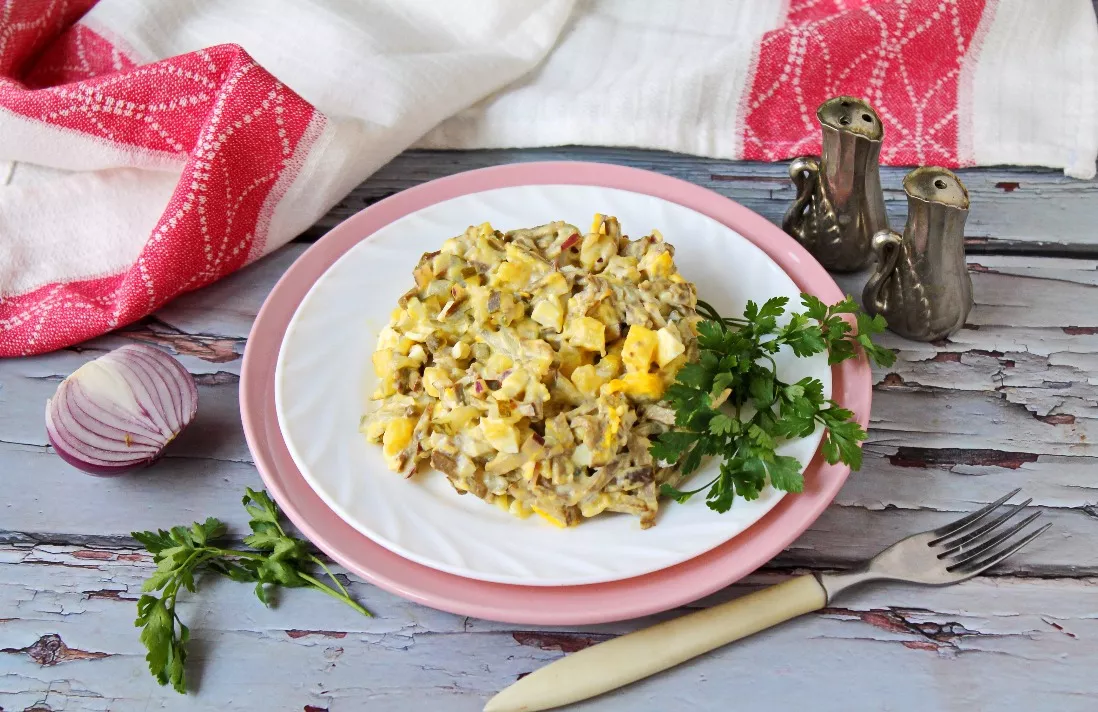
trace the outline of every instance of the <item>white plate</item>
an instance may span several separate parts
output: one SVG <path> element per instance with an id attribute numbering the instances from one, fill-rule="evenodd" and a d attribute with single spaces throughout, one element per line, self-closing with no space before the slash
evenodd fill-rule
<path id="1" fill-rule="evenodd" d="M 502 231 L 563 219 L 585 230 L 595 212 L 618 216 L 624 232 L 635 239 L 657 228 L 675 248 L 678 271 L 697 285 L 699 295 L 726 315 L 739 315 L 747 301 L 786 295 L 793 307 L 799 306 L 799 289 L 774 261 L 735 231 L 693 210 L 652 196 L 595 186 L 548 185 L 510 187 L 468 195 L 432 205 L 386 226 L 351 249 L 318 279 L 296 311 L 284 338 L 276 368 L 275 391 L 278 422 L 295 463 L 317 494 L 349 524 L 385 547 L 415 562 L 454 574 L 492 582 L 539 586 L 591 584 L 632 577 L 675 565 L 714 548 L 748 528 L 776 505 L 784 494 L 767 488 L 756 501 L 736 500 L 730 512 L 720 515 L 708 509 L 701 495 L 682 505 L 665 500 L 655 527 L 642 531 L 635 517 L 606 513 L 564 531 L 534 517 L 521 521 L 470 495 L 458 496 L 440 473 L 430 471 L 407 480 L 385 468 L 380 446 L 368 443 L 358 431 L 360 416 L 371 407 L 369 399 L 377 384 L 370 362 L 377 336 L 400 297 L 413 283 L 411 272 L 422 253 L 438 249 L 444 240 L 486 220 Z M 784 351 L 777 358 L 780 378 L 790 383 L 808 375 L 820 379 L 830 398 L 831 372 L 824 354 L 801 360 Z M 819 429 L 811 437 L 784 444 L 779 451 L 809 464 L 823 433 Z M 718 467 L 711 460 L 691 481 L 700 484 L 714 476 Z"/>

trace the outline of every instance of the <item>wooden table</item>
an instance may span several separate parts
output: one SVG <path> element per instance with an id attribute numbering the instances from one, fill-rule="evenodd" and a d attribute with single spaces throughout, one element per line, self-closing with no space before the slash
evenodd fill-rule
<path id="1" fill-rule="evenodd" d="M 264 610 L 247 586 L 216 580 L 181 607 L 193 634 L 188 674 L 193 693 L 185 697 L 157 686 L 146 670 L 134 620 L 136 599 L 151 562 L 128 533 L 217 515 L 240 531 L 246 520 L 238 501 L 245 487 L 262 485 L 242 436 L 237 401 L 239 363 L 252 319 L 274 281 L 314 238 L 350 214 L 398 190 L 469 168 L 515 161 L 568 158 L 635 165 L 703 184 L 777 221 L 793 196 L 784 165 L 737 164 L 662 153 L 601 149 L 405 153 L 360 187 L 299 241 L 217 285 L 177 300 L 154 317 L 114 335 L 43 357 L 0 361 L 0 710 L 262 710 L 477 711 L 495 691 L 560 655 L 653 622 L 649 619 L 585 628 L 552 629 L 511 626 L 451 615 L 415 605 L 351 578 L 350 590 L 378 616 L 369 620 L 312 592 L 290 591 L 276 610 Z M 990 575 L 944 590 L 887 585 L 851 595 L 835 607 L 749 639 L 605 698 L 575 707 L 584 710 L 879 710 L 1098 709 L 1098 448 L 1098 182 L 1069 180 L 1056 171 L 999 168 L 961 171 L 973 199 L 966 234 L 977 305 L 967 326 L 947 342 L 926 345 L 888 338 L 901 354 L 896 366 L 878 373 L 866 463 L 812 528 L 763 570 L 698 606 L 733 597 L 801 571 L 845 568 L 904 535 L 938 525 L 1020 485 L 1055 526 L 1045 537 Z M 61 379 L 87 360 L 130 340 L 156 344 L 175 353 L 199 380 L 199 418 L 154 469 L 117 480 L 85 477 L 64 464 L 46 445 L 42 405 Z M 892 225 L 903 225 L 902 169 L 882 173 Z M 841 279 L 845 289 L 859 295 L 862 277 Z"/>

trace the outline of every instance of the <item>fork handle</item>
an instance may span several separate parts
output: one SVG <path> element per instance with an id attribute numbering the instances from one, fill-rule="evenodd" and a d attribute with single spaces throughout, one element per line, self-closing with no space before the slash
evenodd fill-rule
<path id="1" fill-rule="evenodd" d="M 716 606 L 658 624 L 602 643 L 569 655 L 546 666 L 521 679 L 492 698 L 484 708 L 484 712 L 532 712 L 550 709 L 593 697 L 657 673 L 712 650 L 803 614 L 824 608 L 827 599 L 824 588 L 813 575 L 803 575 L 782 583 Z"/>

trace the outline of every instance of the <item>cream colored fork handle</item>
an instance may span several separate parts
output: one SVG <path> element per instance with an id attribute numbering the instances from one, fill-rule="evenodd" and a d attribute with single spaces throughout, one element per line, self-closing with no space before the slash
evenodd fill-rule
<path id="1" fill-rule="evenodd" d="M 734 600 L 616 638 L 569 655 L 534 672 L 502 691 L 488 702 L 483 712 L 531 712 L 550 709 L 593 697 L 652 675 L 704 653 L 798 616 L 825 607 L 826 595 L 820 583 L 812 575 L 804 575 Z"/>

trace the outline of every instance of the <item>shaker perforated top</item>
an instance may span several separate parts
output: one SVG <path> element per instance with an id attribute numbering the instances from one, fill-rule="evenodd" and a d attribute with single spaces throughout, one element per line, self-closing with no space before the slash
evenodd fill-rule
<path id="1" fill-rule="evenodd" d="M 865 101 L 855 97 L 839 96 L 828 100 L 819 106 L 817 116 L 822 125 L 828 127 L 843 131 L 847 131 L 861 135 L 873 141 L 880 141 L 884 135 L 883 125 L 873 108 Z"/>
<path id="2" fill-rule="evenodd" d="M 967 210 L 969 206 L 969 196 L 966 188 L 957 176 L 948 169 L 934 166 L 922 166 L 908 173 L 903 182 L 904 190 L 909 196 L 929 202 L 939 203 Z"/>

